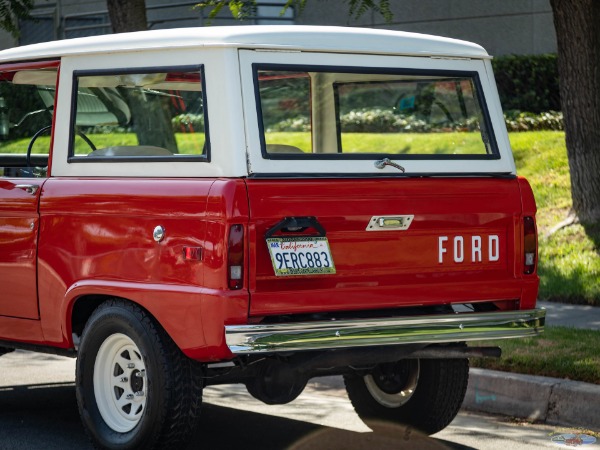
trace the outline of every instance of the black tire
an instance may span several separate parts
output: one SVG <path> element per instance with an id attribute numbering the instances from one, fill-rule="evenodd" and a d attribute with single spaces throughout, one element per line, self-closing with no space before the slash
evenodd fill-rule
<path id="1" fill-rule="evenodd" d="M 403 360 L 396 363 L 382 364 L 378 366 L 369 374 L 354 374 L 344 376 L 346 390 L 355 410 L 364 423 L 373 429 L 377 428 L 377 424 L 388 422 L 409 426 L 427 434 L 433 434 L 445 428 L 456 416 L 464 399 L 468 382 L 469 363 L 467 359 L 428 359 L 424 360 Z M 415 382 L 415 369 L 418 376 Z M 403 389 L 405 396 L 400 395 Z"/>
<path id="2" fill-rule="evenodd" d="M 13 352 L 15 349 L 10 348 L 0 347 L 0 356 L 5 355 L 5 354 Z"/>
<path id="3" fill-rule="evenodd" d="M 125 300 L 111 299 L 102 304 L 93 312 L 84 329 L 81 340 L 76 367 L 76 392 L 80 415 L 87 433 L 96 447 L 111 449 L 164 449 L 180 447 L 192 436 L 198 422 L 202 396 L 202 373 L 199 365 L 185 356 L 155 320 L 139 307 Z M 120 382 L 124 388 L 114 386 Z"/>

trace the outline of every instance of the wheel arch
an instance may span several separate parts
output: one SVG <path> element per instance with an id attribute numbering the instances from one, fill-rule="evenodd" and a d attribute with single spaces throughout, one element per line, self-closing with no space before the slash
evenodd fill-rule
<path id="1" fill-rule="evenodd" d="M 74 339 L 73 334 L 80 338 L 83 332 L 83 330 L 88 320 L 97 307 L 109 299 L 118 298 L 125 301 L 136 303 L 129 299 L 103 294 L 88 294 L 75 298 L 71 306 L 70 320 L 67 321 L 67 332 Z M 149 314 L 152 315 L 139 304 L 137 304 Z"/>
<path id="2" fill-rule="evenodd" d="M 130 302 L 141 308 L 160 325 L 182 351 L 197 349 L 205 346 L 205 339 L 201 317 L 201 295 L 197 288 L 185 286 L 175 286 L 140 283 L 115 282 L 98 280 L 76 282 L 67 292 L 61 309 L 63 337 L 71 346 L 76 346 L 77 342 L 73 338 L 73 333 L 80 336 L 87 321 L 95 309 L 106 300 L 116 298 Z"/>

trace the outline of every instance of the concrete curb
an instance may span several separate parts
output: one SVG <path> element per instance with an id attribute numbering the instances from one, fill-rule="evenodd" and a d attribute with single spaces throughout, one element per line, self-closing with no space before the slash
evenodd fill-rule
<path id="1" fill-rule="evenodd" d="M 600 432 L 600 385 L 561 379 L 471 368 L 468 388 L 462 408 L 469 410 L 520 418 L 554 425 L 583 428 Z M 341 377 L 333 377 L 314 378 L 309 385 L 312 390 L 339 396 L 346 396 L 344 385 Z"/>
<path id="2" fill-rule="evenodd" d="M 598 407 L 600 403 L 600 385 L 553 378 L 510 373 L 472 368 L 467 393 L 463 405 L 465 409 L 522 418 L 554 425 L 580 427 L 600 432 L 600 411 Z"/>

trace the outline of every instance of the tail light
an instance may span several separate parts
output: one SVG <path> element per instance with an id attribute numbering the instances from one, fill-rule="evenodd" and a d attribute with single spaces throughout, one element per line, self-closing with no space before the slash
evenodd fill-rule
<path id="1" fill-rule="evenodd" d="M 537 235 L 535 221 L 533 217 L 523 217 L 524 242 L 524 274 L 532 274 L 535 270 L 537 259 Z"/>
<path id="2" fill-rule="evenodd" d="M 227 269 L 228 271 L 228 287 L 233 290 L 242 289 L 244 272 L 243 268 L 244 256 L 244 230 L 243 225 L 237 224 L 230 227 L 228 243 Z"/>

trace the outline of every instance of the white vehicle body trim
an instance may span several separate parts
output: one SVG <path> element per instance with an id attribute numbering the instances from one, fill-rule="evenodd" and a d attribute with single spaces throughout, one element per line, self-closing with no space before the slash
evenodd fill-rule
<path id="1" fill-rule="evenodd" d="M 338 27 L 290 26 L 252 26 L 248 27 L 221 27 L 162 30 L 82 38 L 24 46 L 0 52 L 0 63 L 53 58 L 61 58 L 59 86 L 55 121 L 59 124 L 54 131 L 51 176 L 106 177 L 242 177 L 257 174 L 292 174 L 291 167 L 296 174 L 382 175 L 398 176 L 398 170 L 390 166 L 378 170 L 371 160 L 304 160 L 264 159 L 261 152 L 252 63 L 368 67 L 476 71 L 479 75 L 499 151 L 500 159 L 468 160 L 398 160 L 408 174 L 516 174 L 488 55 L 485 50 L 476 44 L 440 37 L 392 31 Z M 68 161 L 70 112 L 74 71 L 143 68 L 172 68 L 203 64 L 206 81 L 207 112 L 209 120 L 210 162 L 95 161 L 91 162 Z"/>
<path id="2" fill-rule="evenodd" d="M 189 28 L 147 31 L 88 37 L 49 42 L 18 47 L 0 52 L 0 62 L 94 54 L 142 51 L 161 49 L 210 48 L 232 47 L 237 48 L 253 48 L 312 51 L 342 52 L 380 54 L 489 58 L 487 52 L 477 44 L 443 37 L 397 31 L 340 27 L 303 26 L 293 25 L 279 25 L 277 26 L 241 26 Z"/>
<path id="3" fill-rule="evenodd" d="M 178 50 L 167 49 L 161 51 L 145 52 L 135 57 L 127 53 L 66 57 L 62 59 L 56 117 L 57 123 L 66 124 L 71 120 L 70 113 L 74 70 L 129 69 L 139 67 L 175 68 L 179 66 L 204 65 L 207 89 L 206 96 L 210 123 L 209 136 L 211 147 L 211 162 L 186 162 L 182 161 L 154 162 L 149 161 L 129 162 L 116 161 L 108 162 L 68 162 L 69 136 L 69 126 L 56 126 L 54 137 L 52 176 L 112 177 L 117 176 L 140 177 L 241 177 L 247 175 L 247 168 L 244 155 L 246 145 L 243 127 L 242 103 L 239 95 L 240 87 L 237 53 L 237 49 L 205 49 L 201 52 L 196 49 Z M 232 157 L 234 151 L 238 157 Z"/>

